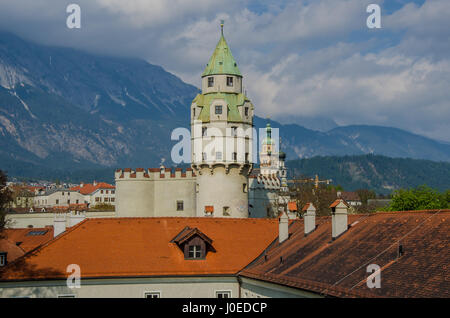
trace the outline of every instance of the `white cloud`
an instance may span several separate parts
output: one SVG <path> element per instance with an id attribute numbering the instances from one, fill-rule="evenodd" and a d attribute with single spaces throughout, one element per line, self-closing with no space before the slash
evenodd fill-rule
<path id="1" fill-rule="evenodd" d="M 264 1 L 264 12 L 253 12 L 249 5 L 252 1 L 170 0 L 80 0 L 76 2 L 82 7 L 82 29 L 77 32 L 68 31 L 65 25 L 65 6 L 71 2 L 57 0 L 13 1 L 1 0 L 0 26 L 42 43 L 70 46 L 101 53 L 137 56 L 164 67 L 199 87 L 201 73 L 219 38 L 219 19 L 225 19 L 225 34 L 245 79 L 244 84 L 257 109 L 257 114 L 274 118 L 298 118 L 304 116 L 330 117 L 340 124 L 374 124 L 398 127 L 436 138 L 450 141 L 450 92 L 450 0 L 428 0 L 421 6 L 410 3 L 390 15 L 382 14 L 382 30 L 370 30 L 366 29 L 366 5 L 375 2 L 384 5 L 382 0 L 312 0 Z"/>

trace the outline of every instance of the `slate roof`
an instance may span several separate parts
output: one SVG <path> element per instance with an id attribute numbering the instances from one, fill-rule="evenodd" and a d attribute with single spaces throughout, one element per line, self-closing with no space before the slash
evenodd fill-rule
<path id="1" fill-rule="evenodd" d="M 371 215 L 349 215 L 349 229 L 335 241 L 331 241 L 331 217 L 322 217 L 316 218 L 317 229 L 305 237 L 304 232 L 303 220 L 295 220 L 289 228 L 290 238 L 281 244 L 276 244 L 239 274 L 243 276 L 293 287 L 329 296 L 346 297 L 450 297 L 450 241 L 449 237 L 450 225 L 450 210 L 431 210 L 424 211 L 378 213 Z M 367 266 L 371 264 L 378 264 L 381 269 L 381 288 L 367 288 L 366 281 L 368 275 Z M 400 244 L 403 252 L 399 253 Z"/>

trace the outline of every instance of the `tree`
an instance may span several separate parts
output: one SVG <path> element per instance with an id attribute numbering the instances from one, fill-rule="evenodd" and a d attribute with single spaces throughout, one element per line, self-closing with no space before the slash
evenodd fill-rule
<path id="1" fill-rule="evenodd" d="M 1 233 L 6 223 L 6 215 L 8 204 L 11 202 L 12 198 L 12 194 L 10 190 L 7 186 L 7 176 L 1 169 L 0 172 L 0 233 Z"/>
<path id="2" fill-rule="evenodd" d="M 445 209 L 449 207 L 448 197 L 448 193 L 442 193 L 425 185 L 423 185 L 413 189 L 402 189 L 395 191 L 390 205 L 388 210 L 395 211 L 419 210 L 434 209 Z"/>

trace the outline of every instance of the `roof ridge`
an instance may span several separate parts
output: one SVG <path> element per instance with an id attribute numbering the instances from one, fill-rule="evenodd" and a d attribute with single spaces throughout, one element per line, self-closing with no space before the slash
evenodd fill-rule
<path id="1" fill-rule="evenodd" d="M 89 220 L 88 217 L 77 224 L 71 227 L 67 228 L 64 232 L 59 235 L 55 237 L 54 237 L 45 243 L 27 252 L 23 255 L 10 263 L 6 266 L 11 266 L 21 260 L 24 260 L 33 254 L 31 253 L 38 252 L 49 245 L 52 244 L 57 241 L 63 237 L 64 237 Z"/>

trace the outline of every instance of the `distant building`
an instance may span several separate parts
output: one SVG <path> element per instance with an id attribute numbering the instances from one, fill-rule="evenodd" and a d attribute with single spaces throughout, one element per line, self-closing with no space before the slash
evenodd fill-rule
<path id="1" fill-rule="evenodd" d="M 115 186 L 102 182 L 95 182 L 91 184 L 81 184 L 77 186 L 69 188 L 56 188 L 48 190 L 39 190 L 33 200 L 34 206 L 36 208 L 69 207 L 79 205 L 87 205 L 89 208 L 99 204 L 106 204 L 115 205 Z"/>
<path id="2" fill-rule="evenodd" d="M 337 194 L 338 198 L 341 198 L 345 200 L 350 206 L 355 207 L 362 205 L 362 202 L 359 196 L 356 192 L 342 191 L 338 191 Z"/>

